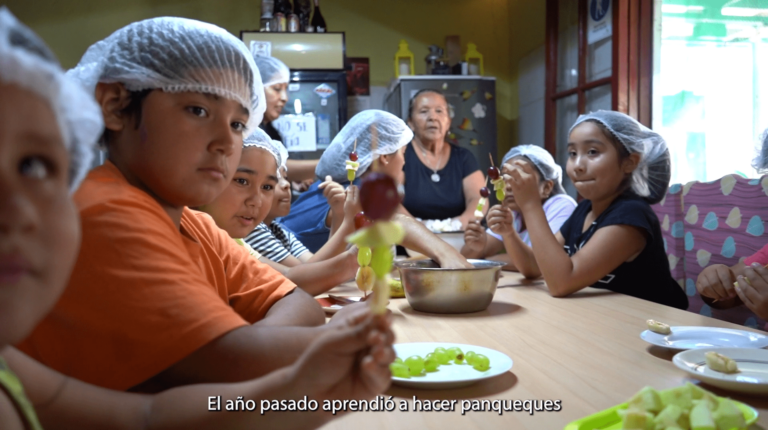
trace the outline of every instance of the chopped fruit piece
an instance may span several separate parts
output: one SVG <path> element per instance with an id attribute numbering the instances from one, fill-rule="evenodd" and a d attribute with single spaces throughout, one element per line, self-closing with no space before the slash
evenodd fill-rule
<path id="1" fill-rule="evenodd" d="M 498 168 L 494 166 L 490 166 L 488 170 L 488 176 L 492 179 L 490 180 L 495 180 L 499 178 L 500 176 L 500 172 Z"/>
<path id="2" fill-rule="evenodd" d="M 354 151 L 349 154 L 349 159 L 353 161 L 357 161 L 358 160 L 358 156 L 356 152 L 355 153 Z"/>
<path id="3" fill-rule="evenodd" d="M 707 366 L 712 370 L 718 372 L 730 374 L 739 372 L 737 364 L 734 360 L 724 355 L 711 351 L 709 352 L 705 353 L 705 358 Z"/>
<path id="4" fill-rule="evenodd" d="M 359 247 L 357 258 L 359 266 L 364 267 L 370 265 L 372 253 L 370 247 Z"/>
<path id="5" fill-rule="evenodd" d="M 655 333 L 666 335 L 671 334 L 671 329 L 669 325 L 650 319 L 646 321 L 649 330 Z"/>
<path id="6" fill-rule="evenodd" d="M 359 230 L 360 229 L 368 226 L 372 224 L 373 223 L 371 219 L 366 216 L 364 212 L 361 211 L 355 215 L 354 221 L 355 225 L 355 230 Z"/>
<path id="7" fill-rule="evenodd" d="M 483 187 L 480 189 L 480 193 L 483 198 L 488 198 L 490 194 L 490 192 L 488 188 L 487 187 Z"/>

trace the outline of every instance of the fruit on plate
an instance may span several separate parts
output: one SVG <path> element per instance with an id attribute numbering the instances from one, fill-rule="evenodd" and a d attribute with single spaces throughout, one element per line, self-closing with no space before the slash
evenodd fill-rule
<path id="1" fill-rule="evenodd" d="M 656 321 L 652 319 L 646 321 L 648 329 L 653 332 L 658 334 L 667 335 L 671 334 L 671 330 L 670 326 L 664 323 Z"/>
<path id="2" fill-rule="evenodd" d="M 705 360 L 707 365 L 711 370 L 723 373 L 729 374 L 738 373 L 739 371 L 737 364 L 734 360 L 726 356 L 713 351 L 705 352 Z"/>
<path id="3" fill-rule="evenodd" d="M 622 430 L 683 430 L 687 429 L 696 430 L 723 430 L 742 429 L 747 425 L 743 414 L 730 399 L 717 397 L 713 394 L 697 386 L 688 383 L 684 386 L 659 392 L 650 387 L 643 388 L 629 400 L 627 409 L 617 411 L 622 418 Z"/>
<path id="4" fill-rule="evenodd" d="M 469 351 L 465 353 L 458 347 L 452 347 L 447 350 L 442 347 L 438 347 L 432 352 L 428 353 L 425 357 L 417 356 L 411 356 L 404 360 L 398 357 L 390 367 L 393 376 L 398 377 L 409 378 L 412 376 L 423 376 L 427 373 L 439 371 L 439 366 L 444 365 L 462 365 L 466 364 L 471 366 L 478 371 L 485 371 L 490 369 L 490 360 L 485 356 L 481 354 L 477 354 L 473 351 Z M 402 376 L 404 373 L 400 365 L 404 365 L 408 376 Z"/>
<path id="5" fill-rule="evenodd" d="M 400 279 L 389 278 L 390 296 L 393 298 L 405 298 L 404 288 Z"/>

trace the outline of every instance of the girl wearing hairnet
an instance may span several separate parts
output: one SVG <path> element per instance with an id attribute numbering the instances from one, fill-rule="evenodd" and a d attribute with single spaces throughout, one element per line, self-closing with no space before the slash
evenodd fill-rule
<path id="1" fill-rule="evenodd" d="M 489 211 L 487 216 L 488 230 L 483 229 L 478 220 L 469 223 L 465 232 L 465 244 L 462 249 L 462 254 L 468 258 L 488 259 L 506 262 L 506 270 L 516 270 L 518 258 L 528 256 L 531 243 L 525 220 L 517 204 L 512 189 L 507 185 L 505 198 L 502 204 L 493 206 Z M 576 206 L 575 200 L 566 194 L 562 186 L 562 169 L 554 160 L 548 151 L 536 145 L 520 145 L 507 152 L 502 161 L 502 174 L 508 174 L 510 170 L 503 167 L 516 160 L 532 165 L 532 171 L 537 175 L 539 195 L 546 218 L 552 232 L 557 233 L 564 222 L 570 217 Z M 505 251 L 504 255 L 499 253 Z"/>
<path id="2" fill-rule="evenodd" d="M 290 69 L 280 60 L 274 57 L 255 56 L 254 60 L 263 82 L 266 99 L 266 109 L 263 120 L 260 126 L 272 139 L 282 142 L 283 138 L 272 123 L 279 117 L 288 100 L 287 91 L 290 75 Z M 291 180 L 296 182 L 295 186 L 298 191 L 305 191 L 315 178 L 315 169 L 319 160 L 290 160 L 286 163 L 291 176 Z"/>
<path id="3" fill-rule="evenodd" d="M 0 191 L 3 209 L 0 213 L 0 248 L 12 253 L 0 255 L 0 339 L 0 428 L 5 430 L 22 429 L 145 429 L 149 425 L 156 429 L 187 428 L 212 429 L 263 426 L 267 427 L 316 428 L 333 418 L 330 413 L 272 414 L 210 413 L 207 407 L 190 408 L 190 403 L 205 404 L 213 392 L 229 400 L 241 396 L 252 399 L 296 399 L 306 396 L 319 400 L 347 396 L 351 399 L 372 398 L 388 387 L 390 379 L 388 364 L 395 356 L 390 346 L 370 324 L 337 327 L 335 331 L 319 338 L 297 362 L 262 378 L 238 384 L 191 385 L 154 395 L 129 394 L 97 387 L 63 375 L 32 359 L 11 346 L 25 338 L 61 295 L 78 254 L 80 236 L 89 234 L 87 230 L 80 230 L 76 207 L 70 194 L 89 167 L 88 159 L 102 131 L 102 116 L 98 106 L 79 84 L 65 77 L 53 55 L 38 37 L 15 19 L 5 7 L 0 8 Z M 146 351 L 123 349 L 124 354 L 142 354 Z"/>
<path id="4" fill-rule="evenodd" d="M 287 153 L 280 142 L 271 140 L 261 129 L 245 140 L 242 156 L 233 180 L 214 202 L 198 208 L 210 215 L 219 227 L 227 232 L 236 242 L 250 250 L 252 255 L 260 261 L 271 266 L 308 293 L 315 296 L 354 277 L 358 267 L 356 250 L 345 250 L 346 244 L 342 235 L 333 236 L 336 240 L 328 243 L 318 254 L 311 254 L 295 236 L 273 220 L 272 209 L 278 195 L 290 201 L 289 185 L 284 176 Z M 354 199 L 351 192 L 349 198 Z"/>
<path id="5" fill-rule="evenodd" d="M 279 220 L 283 225 L 293 232 L 308 249 L 314 252 L 322 247 L 329 239 L 334 217 L 338 217 L 338 209 L 333 209 L 323 195 L 323 188 L 337 184 L 356 188 L 362 178 L 368 173 L 373 162 L 377 161 L 379 170 L 400 181 L 402 175 L 404 146 L 412 139 L 413 133 L 400 118 L 382 110 L 366 110 L 355 115 L 343 128 L 324 152 L 316 169 L 316 175 L 326 180 L 321 184 L 313 184 L 307 192 L 302 194 L 294 204 L 289 215 Z M 406 231 L 403 246 L 429 256 L 445 267 L 470 267 L 468 262 L 455 249 L 431 233 L 419 222 L 409 216 L 397 216 Z M 355 147 L 359 166 L 354 184 L 349 184 L 345 162 Z M 344 219 L 335 235 L 342 234 L 344 237 L 354 231 L 354 220 L 342 215 Z M 360 211 L 359 206 L 350 212 L 354 214 Z"/>
<path id="6" fill-rule="evenodd" d="M 764 320 L 768 320 L 768 267 L 768 244 L 758 251 L 740 262 L 730 267 L 723 264 L 714 264 L 707 267 L 699 274 L 696 283 L 697 290 L 706 304 L 716 309 L 729 309 L 743 304 L 753 313 Z M 768 130 L 764 130 L 761 134 L 758 141 L 757 155 L 753 160 L 753 167 L 760 174 L 768 174 Z M 744 321 L 750 316 L 746 315 L 740 321 Z M 747 315 L 749 311 L 743 310 Z"/>
<path id="7" fill-rule="evenodd" d="M 527 277 L 543 276 L 552 295 L 556 297 L 567 296 L 588 286 L 606 289 L 685 310 L 688 305 L 687 296 L 671 276 L 658 219 L 650 206 L 665 197 L 670 177 L 669 151 L 663 138 L 625 114 L 613 111 L 598 111 L 578 118 L 569 132 L 567 174 L 584 199 L 557 233 L 553 234 L 544 214 L 536 175 L 531 165 L 518 160 L 503 166 L 510 171 L 503 177 L 512 191 L 526 221 L 532 246 L 517 268 Z"/>
<path id="8" fill-rule="evenodd" d="M 165 388 L 197 382 L 242 381 L 267 374 L 301 356 L 312 340 L 352 317 L 350 309 L 326 326 L 324 314 L 314 299 L 273 269 L 257 261 L 223 232 L 208 215 L 188 209 L 211 203 L 231 182 L 242 154 L 243 142 L 258 126 L 265 108 L 264 92 L 250 52 L 241 41 L 219 27 L 193 20 L 166 17 L 140 21 L 124 27 L 88 49 L 76 68 L 67 73 L 95 97 L 106 126 L 101 140 L 108 150 L 108 161 L 90 172 L 75 194 L 84 234 L 80 251 L 66 290 L 49 315 L 18 348 L 50 367 L 87 382 L 116 390 Z M 382 331 L 388 331 L 386 320 L 374 319 Z M 80 352 L 76 355 L 59 353 L 74 348 Z"/>

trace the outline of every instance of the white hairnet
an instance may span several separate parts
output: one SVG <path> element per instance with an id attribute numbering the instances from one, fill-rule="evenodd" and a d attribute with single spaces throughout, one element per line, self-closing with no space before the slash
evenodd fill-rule
<path id="1" fill-rule="evenodd" d="M 765 173 L 768 169 L 768 128 L 760 135 L 757 145 L 757 155 L 754 159 L 752 164 L 756 171 L 760 173 Z"/>
<path id="2" fill-rule="evenodd" d="M 277 148 L 280 155 L 280 159 L 278 168 L 285 168 L 287 172 L 287 161 L 289 157 L 289 154 L 286 147 L 282 142 L 273 139 L 273 143 Z"/>
<path id="3" fill-rule="evenodd" d="M 348 182 L 345 162 L 352 151 L 356 140 L 359 167 L 357 171 L 358 178 L 363 175 L 377 156 L 391 154 L 407 144 L 413 139 L 413 133 L 403 120 L 392 114 L 384 111 L 371 109 L 360 112 L 349 121 L 336 136 L 321 157 L 315 171 L 318 178 L 325 178 L 328 174 L 337 182 Z M 377 145 L 376 150 L 372 152 L 372 125 L 374 125 L 377 132 Z"/>
<path id="4" fill-rule="evenodd" d="M 506 163 L 514 157 L 524 157 L 534 165 L 544 180 L 550 180 L 555 183 L 551 194 L 562 194 L 565 192 L 562 185 L 562 168 L 557 164 L 552 156 L 548 151 L 541 147 L 536 145 L 520 145 L 509 150 L 505 155 L 502 161 L 502 165 Z"/>
<path id="5" fill-rule="evenodd" d="M 0 7 L 0 82 L 13 84 L 33 93 L 48 102 L 56 118 L 64 144 L 70 155 L 70 190 L 74 191 L 89 169 L 95 145 L 103 130 L 103 121 L 101 111 L 95 101 L 78 82 L 66 77 L 56 58 L 40 38 L 15 18 L 6 7 Z M 30 122 L 39 118 L 29 118 Z"/>
<path id="6" fill-rule="evenodd" d="M 256 56 L 254 60 L 259 71 L 264 87 L 266 87 L 279 84 L 288 83 L 290 79 L 290 68 L 280 60 L 274 57 Z"/>
<path id="7" fill-rule="evenodd" d="M 640 161 L 631 178 L 631 190 L 652 204 L 658 203 L 666 194 L 671 176 L 670 155 L 666 141 L 657 133 L 644 126 L 628 115 L 614 111 L 599 110 L 579 117 L 569 131 L 569 136 L 575 127 L 586 121 L 592 121 L 598 123 L 630 153 L 637 153 L 641 155 Z"/>
<path id="8" fill-rule="evenodd" d="M 282 161 L 283 163 L 280 147 L 283 147 L 282 143 L 272 140 L 269 135 L 260 128 L 258 128 L 249 136 L 244 139 L 244 148 L 255 147 L 263 149 L 270 153 L 275 158 L 277 172 L 277 176 L 280 177 L 280 173 L 279 171 Z"/>
<path id="9" fill-rule="evenodd" d="M 89 90 L 94 91 L 97 83 L 122 83 L 130 91 L 140 91 L 150 89 L 161 89 L 167 92 L 197 92 L 217 95 L 238 102 L 250 112 L 245 136 L 253 132 L 261 122 L 266 106 L 264 91 L 260 76 L 256 73 L 252 55 L 242 41 L 223 29 L 211 24 L 183 18 L 161 17 L 136 22 L 118 30 L 105 39 L 89 47 L 77 66 L 67 73 L 83 83 Z"/>

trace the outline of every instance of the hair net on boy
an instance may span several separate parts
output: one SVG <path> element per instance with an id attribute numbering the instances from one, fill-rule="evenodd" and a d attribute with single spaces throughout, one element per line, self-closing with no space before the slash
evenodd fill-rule
<path id="1" fill-rule="evenodd" d="M 282 161 L 282 156 L 279 147 L 283 147 L 282 143 L 272 140 L 260 127 L 251 134 L 251 135 L 244 139 L 244 148 L 255 147 L 263 149 L 270 153 L 274 157 L 277 168 L 277 176 L 280 177 L 279 169 Z"/>
<path id="2" fill-rule="evenodd" d="M 289 154 L 286 147 L 282 142 L 273 139 L 273 143 L 277 148 L 280 155 L 280 159 L 278 168 L 283 168 L 287 171 L 287 161 L 289 157 Z"/>
<path id="3" fill-rule="evenodd" d="M 518 157 L 524 157 L 532 163 L 537 169 L 539 173 L 544 180 L 550 180 L 554 182 L 552 195 L 565 193 L 562 184 L 562 168 L 557 164 L 552 156 L 548 151 L 541 147 L 536 145 L 519 145 L 509 150 L 505 155 L 502 161 L 502 165 L 506 163 L 513 158 Z"/>
<path id="4" fill-rule="evenodd" d="M 264 87 L 266 87 L 279 84 L 288 83 L 290 79 L 290 69 L 280 60 L 274 57 L 256 56 L 254 59 L 255 63 L 258 68 Z"/>
<path id="5" fill-rule="evenodd" d="M 765 173 L 768 169 L 768 128 L 761 133 L 761 134 L 757 143 L 757 155 L 754 159 L 752 165 L 759 173 Z"/>
<path id="6" fill-rule="evenodd" d="M 77 66 L 67 73 L 81 81 L 92 93 L 98 83 L 122 83 L 130 91 L 140 91 L 150 89 L 160 89 L 167 92 L 197 92 L 217 95 L 238 102 L 249 111 L 246 136 L 255 130 L 261 122 L 266 106 L 264 91 L 260 76 L 256 73 L 252 55 L 242 41 L 223 29 L 211 24 L 183 18 L 161 17 L 136 22 L 118 30 L 105 39 L 89 47 Z"/>
<path id="7" fill-rule="evenodd" d="M 101 111 L 92 96 L 77 82 L 66 77 L 57 60 L 41 39 L 28 28 L 21 23 L 4 7 L 0 7 L 0 82 L 12 84 L 34 93 L 49 104 L 55 116 L 64 144 L 70 155 L 70 190 L 74 191 L 89 169 L 96 143 L 103 130 L 103 121 Z M 29 120 L 36 121 L 36 117 Z"/>
<path id="8" fill-rule="evenodd" d="M 636 194 L 652 204 L 658 203 L 666 194 L 671 176 L 670 155 L 666 141 L 657 133 L 647 128 L 631 117 L 620 112 L 600 110 L 589 114 L 579 116 L 577 120 L 569 131 L 569 136 L 575 127 L 586 121 L 592 121 L 600 124 L 630 153 L 637 153 L 642 155 L 637 167 L 633 172 L 631 179 L 631 190 Z"/>
<path id="9" fill-rule="evenodd" d="M 413 139 L 413 133 L 403 120 L 392 114 L 384 111 L 371 109 L 360 112 L 349 121 L 336 136 L 321 157 L 315 172 L 320 179 L 330 175 L 335 182 L 347 182 L 346 161 L 356 142 L 356 148 L 359 166 L 357 172 L 358 177 L 362 176 L 370 166 L 376 157 L 394 153 Z M 372 149 L 372 143 L 374 136 L 371 126 L 375 126 L 377 147 L 374 152 Z"/>

